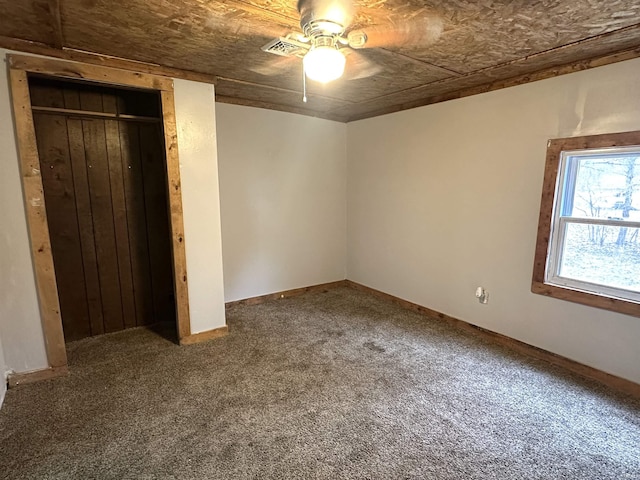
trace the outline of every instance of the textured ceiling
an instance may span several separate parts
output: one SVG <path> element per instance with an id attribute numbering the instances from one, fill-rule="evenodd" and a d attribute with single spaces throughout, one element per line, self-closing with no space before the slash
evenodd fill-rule
<path id="1" fill-rule="evenodd" d="M 430 44 L 361 49 L 347 56 L 347 70 L 344 77 L 326 85 L 308 82 L 309 102 L 302 103 L 302 67 L 300 58 L 285 58 L 262 52 L 260 47 L 271 39 L 300 29 L 295 0 L 65 0 L 0 0 L 0 45 L 29 50 L 35 46 L 86 51 L 205 74 L 216 81 L 219 101 L 259 106 L 347 121 L 404 109 L 578 70 L 640 55 L 640 3 L 636 0 L 541 0 L 537 1 L 403 0 L 357 0 L 353 28 L 369 28 L 377 26 L 402 26 L 418 18 L 438 17 L 443 23 L 442 36 Z"/>

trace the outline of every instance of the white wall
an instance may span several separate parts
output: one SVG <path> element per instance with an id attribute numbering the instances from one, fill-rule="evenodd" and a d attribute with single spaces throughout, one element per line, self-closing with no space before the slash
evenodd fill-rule
<path id="1" fill-rule="evenodd" d="M 175 79 L 174 90 L 178 138 L 182 191 L 190 314 L 191 333 L 198 333 L 226 325 L 224 303 L 220 211 L 216 141 L 216 118 L 213 85 Z"/>
<path id="2" fill-rule="evenodd" d="M 7 366 L 18 372 L 41 369 L 48 366 L 41 323 L 25 213 L 17 153 L 17 149 L 8 82 L 8 73 L 0 74 L 0 173 L 0 243 L 0 336 L 3 340 L 5 349 L 4 354 Z M 0 57 L 5 61 L 7 51 L 0 48 Z M 3 71 L 7 72 L 5 64 Z"/>
<path id="3" fill-rule="evenodd" d="M 348 278 L 369 286 L 640 383 L 640 319 L 530 293 L 532 270 L 547 139 L 640 129 L 640 60 L 633 60 L 566 76 L 348 124 Z M 480 305 L 474 296 L 476 286 L 485 286 L 490 294 L 488 305 Z"/>
<path id="4" fill-rule="evenodd" d="M 224 271 L 225 277 L 225 301 L 231 301 L 301 287 L 345 279 L 346 260 L 346 124 L 281 112 L 217 103 L 218 146 L 220 177 Z"/>
<path id="5" fill-rule="evenodd" d="M 214 91 L 211 85 L 175 80 L 176 115 L 183 195 L 184 222 L 192 332 L 195 333 L 225 325 L 223 293 L 217 174 Z M 0 75 L 0 177 L 0 336 L 4 343 L 7 368 L 16 372 L 24 372 L 48 367 L 40 317 L 23 200 L 7 75 Z M 0 57 L 4 59 L 8 51 L 0 49 Z"/>

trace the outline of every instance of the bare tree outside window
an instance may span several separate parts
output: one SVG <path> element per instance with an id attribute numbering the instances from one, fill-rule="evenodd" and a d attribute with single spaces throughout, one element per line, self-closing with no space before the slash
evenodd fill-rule
<path id="1" fill-rule="evenodd" d="M 557 277 L 565 278 L 640 292 L 640 250 L 637 239 L 639 229 L 612 222 L 640 220 L 640 208 L 634 204 L 634 196 L 640 203 L 640 195 L 635 195 L 640 185 L 640 152 L 634 155 L 622 155 L 615 153 L 608 155 L 599 153 L 591 155 L 586 151 L 573 155 L 567 155 L 562 165 L 566 170 L 562 187 L 562 207 L 559 212 L 561 217 L 573 220 L 569 223 L 558 222 L 565 229 L 562 235 L 563 243 L 559 245 Z M 602 222 L 580 223 L 580 219 L 602 219 Z"/>

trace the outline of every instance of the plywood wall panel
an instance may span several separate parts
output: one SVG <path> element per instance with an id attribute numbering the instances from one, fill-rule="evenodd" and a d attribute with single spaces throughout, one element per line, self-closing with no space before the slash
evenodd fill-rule
<path id="1" fill-rule="evenodd" d="M 43 0 L 0 0 L 0 36 L 13 37 L 41 43 L 55 47 L 59 41 L 59 34 L 56 23 L 57 9 L 57 1 Z"/>
<path id="2" fill-rule="evenodd" d="M 87 291 L 77 287 L 77 279 L 82 279 L 84 275 L 80 239 L 76 214 L 76 204 L 74 182 L 67 138 L 67 124 L 65 116 L 34 113 L 34 119 L 43 184 L 47 203 L 47 219 L 50 230 L 56 233 L 51 236 L 52 249 L 61 310 L 69 314 L 62 317 L 64 328 L 69 334 L 66 340 L 74 340 L 90 335 L 89 323 L 85 321 L 88 315 Z"/>
<path id="3" fill-rule="evenodd" d="M 441 40 L 424 48 L 408 47 L 403 53 L 461 72 L 469 72 L 521 58 L 636 24 L 640 15 L 640 6 L 637 2 L 621 0 L 595 3 L 591 0 L 563 1 L 546 0 L 501 2 L 485 1 L 473 2 L 465 0 L 421 2 L 400 2 L 395 0 L 384 2 L 389 7 L 403 3 L 418 8 L 417 4 L 431 6 L 452 29 Z"/>
<path id="4" fill-rule="evenodd" d="M 122 312 L 121 289 L 119 278 L 117 250 L 117 243 L 113 221 L 114 216 L 109 177 L 109 165 L 108 161 L 104 120 L 91 120 L 87 119 L 82 121 L 91 203 L 96 250 L 101 293 L 103 304 L 104 326 L 106 333 L 123 329 Z M 81 104 L 86 105 L 83 98 L 81 96 Z"/>
<path id="5" fill-rule="evenodd" d="M 67 118 L 69 148 L 73 170 L 76 199 L 76 212 L 80 237 L 83 263 L 84 285 L 87 297 L 90 329 L 90 335 L 96 335 L 104 333 L 104 322 L 102 298 L 98 270 L 98 260 L 94 238 L 93 221 L 91 209 L 91 200 L 84 143 L 82 120 Z M 68 93 L 65 96 L 65 103 L 70 108 L 75 108 L 80 106 L 79 96 Z"/>
<path id="6" fill-rule="evenodd" d="M 131 258 L 131 266 L 137 326 L 153 323 L 153 298 L 146 224 L 147 224 L 144 202 L 144 189 L 139 141 L 139 126 L 134 123 L 124 123 L 119 130 L 122 158 L 123 178 L 125 199 L 127 207 L 127 217 Z"/>
<path id="7" fill-rule="evenodd" d="M 164 154 L 164 144 L 158 124 L 138 124 L 139 132 L 140 157 L 143 174 L 144 200 L 147 221 L 146 226 L 148 234 L 148 251 L 153 297 L 155 322 L 172 322 L 175 318 L 175 307 L 172 266 L 171 239 L 169 228 L 167 189 L 165 177 Z"/>

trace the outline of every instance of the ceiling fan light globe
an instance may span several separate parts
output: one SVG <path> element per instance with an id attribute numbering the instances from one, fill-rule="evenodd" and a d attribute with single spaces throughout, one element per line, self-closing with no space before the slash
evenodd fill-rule
<path id="1" fill-rule="evenodd" d="M 346 60 L 344 55 L 334 47 L 330 46 L 318 46 L 311 49 L 303 58 L 303 64 L 305 73 L 310 79 L 324 83 L 340 78 L 344 72 Z"/>

